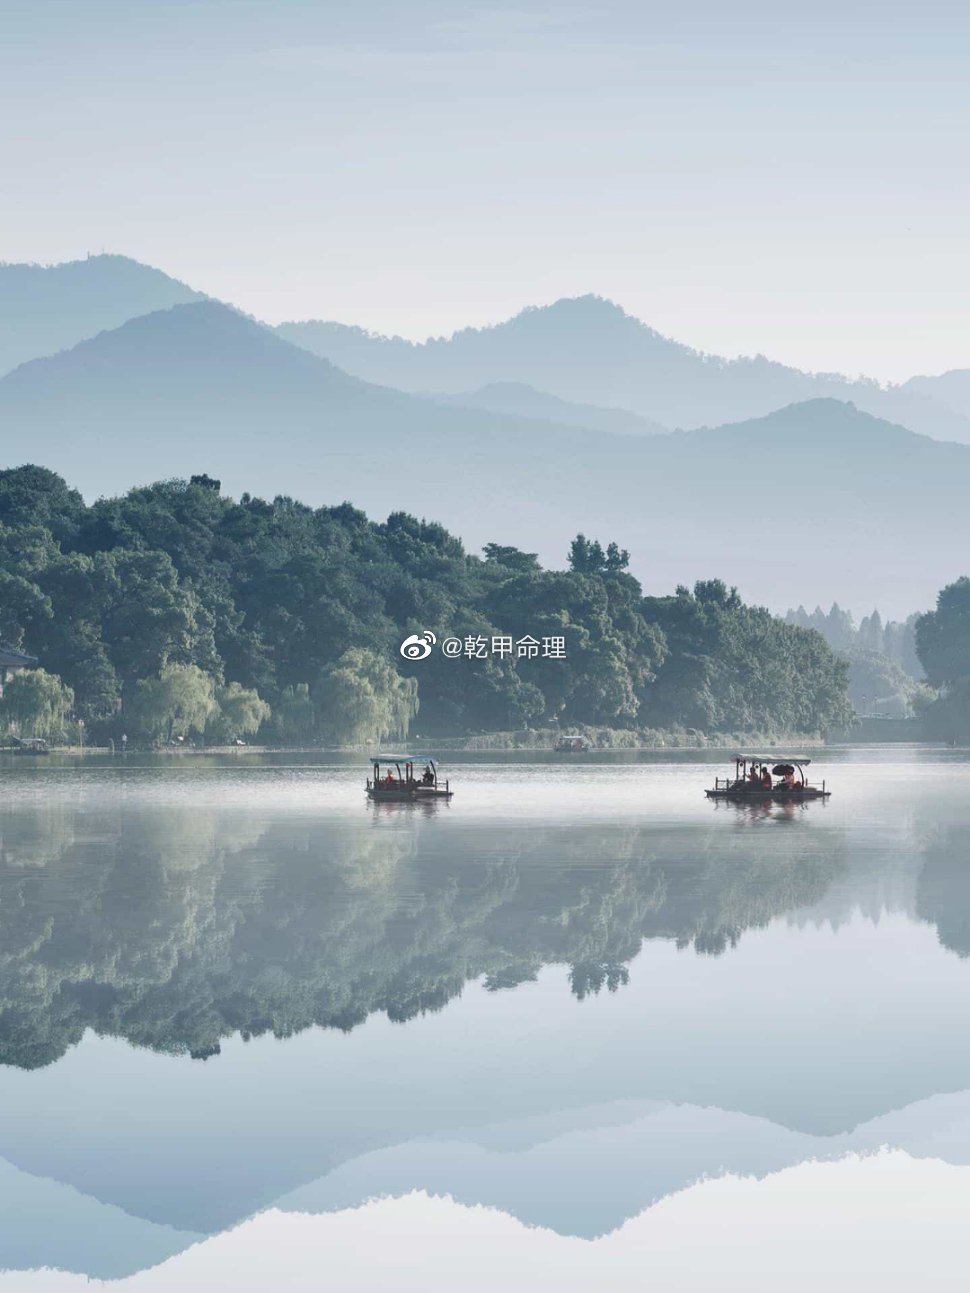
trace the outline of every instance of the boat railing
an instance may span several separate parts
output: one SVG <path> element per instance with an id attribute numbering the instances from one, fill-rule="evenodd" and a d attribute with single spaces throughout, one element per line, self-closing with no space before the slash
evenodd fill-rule
<path id="1" fill-rule="evenodd" d="M 723 790 L 761 790 L 764 788 L 759 784 L 751 784 L 746 779 L 738 777 L 720 777 L 716 776 L 714 788 L 716 791 Z M 820 786 L 816 783 L 811 783 L 807 781 L 801 782 L 796 782 L 792 790 L 811 790 L 826 794 L 826 783 L 824 779 Z M 784 789 L 783 783 L 779 782 L 773 785 L 772 790 Z"/>
<path id="2" fill-rule="evenodd" d="M 384 789 L 391 790 L 437 791 L 441 789 L 441 783 L 436 778 L 431 784 L 417 778 L 396 778 L 389 784 L 382 778 L 378 780 L 367 777 L 365 789 L 369 791 Z M 450 782 L 447 778 L 444 783 L 444 791 L 450 794 Z"/>

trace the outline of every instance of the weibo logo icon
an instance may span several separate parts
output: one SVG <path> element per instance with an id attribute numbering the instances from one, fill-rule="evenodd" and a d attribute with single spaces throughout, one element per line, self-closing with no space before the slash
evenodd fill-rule
<path id="1" fill-rule="evenodd" d="M 424 631 L 411 635 L 403 641 L 400 647 L 400 654 L 405 658 L 413 661 L 426 659 L 431 654 L 432 648 L 437 642 L 434 632 Z"/>

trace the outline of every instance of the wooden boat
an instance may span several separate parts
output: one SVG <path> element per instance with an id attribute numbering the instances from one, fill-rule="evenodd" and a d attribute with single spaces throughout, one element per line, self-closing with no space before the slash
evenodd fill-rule
<path id="1" fill-rule="evenodd" d="M 46 756 L 50 754 L 50 748 L 46 740 L 39 738 L 20 738 L 14 737 L 14 753 L 19 755 L 38 756 Z"/>
<path id="2" fill-rule="evenodd" d="M 589 751 L 590 747 L 589 741 L 582 735 L 563 735 L 558 741 L 555 747 L 556 752 L 571 753 L 585 753 Z"/>
<path id="3" fill-rule="evenodd" d="M 828 798 L 831 794 L 824 781 L 819 785 L 809 784 L 804 770 L 810 765 L 811 759 L 790 756 L 769 758 L 751 755 L 735 755 L 734 760 L 735 772 L 733 777 L 716 778 L 714 787 L 705 791 L 707 798 L 749 803 L 768 802 L 800 802 Z"/>
<path id="4" fill-rule="evenodd" d="M 450 799 L 453 794 L 446 779 L 443 784 L 439 781 L 437 765 L 433 759 L 426 758 L 424 772 L 419 776 L 415 777 L 414 760 L 405 756 L 398 757 L 385 755 L 371 759 L 372 776 L 367 779 L 365 790 L 368 798 L 376 802 L 402 802 L 421 803 Z"/>

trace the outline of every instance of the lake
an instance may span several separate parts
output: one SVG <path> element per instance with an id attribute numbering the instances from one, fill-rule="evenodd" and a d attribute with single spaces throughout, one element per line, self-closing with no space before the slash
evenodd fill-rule
<path id="1" fill-rule="evenodd" d="M 455 799 L 425 808 L 365 803 L 361 759 L 253 756 L 5 761 L 0 848 L 0 1291 L 89 1290 L 88 1276 L 120 1290 L 395 1289 L 796 1288 L 864 1286 L 956 1288 L 965 1261 L 970 1182 L 970 756 L 966 751 L 887 747 L 818 751 L 813 766 L 835 792 L 829 802 L 753 809 L 705 801 L 720 755 L 452 756 L 447 764 Z"/>

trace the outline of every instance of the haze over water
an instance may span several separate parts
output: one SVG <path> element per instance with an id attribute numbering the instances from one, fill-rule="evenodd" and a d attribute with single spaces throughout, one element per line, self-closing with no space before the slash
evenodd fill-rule
<path id="1" fill-rule="evenodd" d="M 0 827 L 0 1260 L 0 1289 L 81 1289 L 81 1276 L 127 1280 L 120 1288 L 258 1289 L 274 1270 L 293 1287 L 387 1288 L 390 1270 L 403 1288 L 490 1287 L 588 1287 L 590 1278 L 679 1289 L 716 1271 L 726 1287 L 759 1287 L 772 1244 L 789 1285 L 864 1257 L 886 1287 L 904 1287 L 908 1269 L 956 1271 L 960 1212 L 970 1195 L 970 880 L 965 869 L 970 758 L 964 751 L 907 748 L 820 751 L 816 767 L 835 793 L 829 803 L 750 810 L 706 802 L 715 755 L 455 757 L 448 766 L 456 798 L 429 811 L 364 803 L 362 764 L 270 757 L 10 762 Z M 771 1244 L 750 1240 L 771 1220 Z"/>

